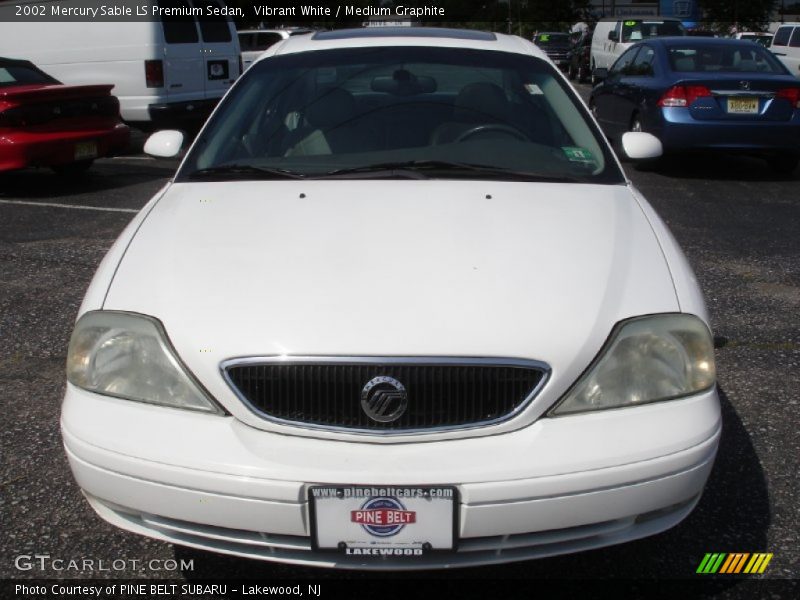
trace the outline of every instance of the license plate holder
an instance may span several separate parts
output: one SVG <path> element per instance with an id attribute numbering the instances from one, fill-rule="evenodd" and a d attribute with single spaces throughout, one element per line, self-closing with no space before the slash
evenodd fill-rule
<path id="1" fill-rule="evenodd" d="M 374 558 L 413 559 L 435 552 L 451 552 L 457 549 L 458 499 L 457 489 L 453 486 L 329 485 L 315 485 L 308 488 L 312 549 L 319 552 L 336 552 L 365 559 Z"/>
<path id="2" fill-rule="evenodd" d="M 81 142 L 75 144 L 74 153 L 74 159 L 77 161 L 95 158 L 98 156 L 97 145 L 95 142 Z"/>
<path id="3" fill-rule="evenodd" d="M 730 114 L 757 114 L 759 109 L 759 102 L 758 98 L 752 97 L 729 97 L 727 103 L 727 112 Z"/>

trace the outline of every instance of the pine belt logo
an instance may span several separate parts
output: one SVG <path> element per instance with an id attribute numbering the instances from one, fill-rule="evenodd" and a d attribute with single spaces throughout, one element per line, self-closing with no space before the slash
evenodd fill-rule
<path id="1" fill-rule="evenodd" d="M 699 574 L 760 574 L 764 573 L 773 556 L 773 553 L 706 553 L 696 571 Z"/>
<path id="2" fill-rule="evenodd" d="M 388 497 L 370 498 L 359 510 L 351 511 L 351 522 L 358 523 L 371 535 L 379 537 L 389 537 L 397 534 L 408 524 L 416 523 L 416 512 L 407 510 L 397 499 Z"/>

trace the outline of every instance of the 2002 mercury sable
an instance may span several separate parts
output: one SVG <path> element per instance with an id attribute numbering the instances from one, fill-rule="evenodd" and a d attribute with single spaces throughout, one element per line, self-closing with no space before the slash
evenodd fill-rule
<path id="1" fill-rule="evenodd" d="M 627 179 L 587 109 L 542 52 L 521 38 L 469 31 L 385 28 L 314 33 L 277 44 L 241 78 L 215 112 L 175 175 L 128 226 L 102 263 L 87 293 L 70 343 L 62 428 L 66 451 L 77 482 L 98 514 L 118 527 L 175 543 L 277 561 L 349 568 L 426 568 L 512 561 L 582 550 L 647 536 L 679 523 L 696 505 L 712 466 L 721 431 L 712 342 L 702 296 L 686 260 L 662 221 Z M 661 152 L 657 139 L 635 131 L 622 140 L 629 157 L 649 158 Z M 148 141 L 149 153 L 174 154 L 181 134 L 161 131 Z"/>

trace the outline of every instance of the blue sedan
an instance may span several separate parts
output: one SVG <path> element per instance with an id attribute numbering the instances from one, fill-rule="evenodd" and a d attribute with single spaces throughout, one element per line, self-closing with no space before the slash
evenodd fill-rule
<path id="1" fill-rule="evenodd" d="M 659 137 L 666 152 L 700 149 L 716 149 L 760 154 L 776 172 L 791 173 L 800 161 L 800 83 L 772 54 L 757 43 L 743 40 L 681 37 L 677 38 L 657 38 L 636 44 L 623 53 L 609 70 L 597 69 L 595 75 L 603 80 L 591 92 L 590 107 L 606 135 L 613 140 L 627 131 L 644 131 Z"/>

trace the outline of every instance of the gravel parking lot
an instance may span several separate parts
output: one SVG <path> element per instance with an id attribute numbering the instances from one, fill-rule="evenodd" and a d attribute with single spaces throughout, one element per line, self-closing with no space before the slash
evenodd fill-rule
<path id="1" fill-rule="evenodd" d="M 655 171 L 640 171 L 626 164 L 626 172 L 670 226 L 695 269 L 707 299 L 719 347 L 717 357 L 724 418 L 723 442 L 707 490 L 696 510 L 678 527 L 649 539 L 581 554 L 497 567 L 419 575 L 429 577 L 533 579 L 540 577 L 589 578 L 697 578 L 696 568 L 706 552 L 771 552 L 775 555 L 762 579 L 797 579 L 800 575 L 798 494 L 800 441 L 797 435 L 800 391 L 800 169 L 788 179 L 775 177 L 763 162 L 754 158 L 703 154 L 668 159 Z M 353 578 L 361 575 L 270 565 L 179 548 L 117 530 L 95 516 L 74 485 L 61 445 L 58 424 L 67 343 L 84 291 L 105 252 L 133 215 L 173 173 L 176 161 L 148 159 L 134 150 L 130 156 L 100 160 L 86 176 L 66 181 L 46 171 L 29 171 L 0 177 L 0 387 L 4 408 L 0 413 L 0 510 L 3 534 L 0 538 L 0 578 L 99 578 Z M 52 561 L 26 568 L 16 557 L 36 554 L 67 560 L 94 559 L 94 569 L 55 569 Z M 724 586 L 727 594 L 752 598 L 752 590 L 733 577 Z M 193 561 L 193 569 L 171 570 L 172 560 Z M 114 560 L 121 569 L 97 570 L 99 560 L 109 567 Z"/>

